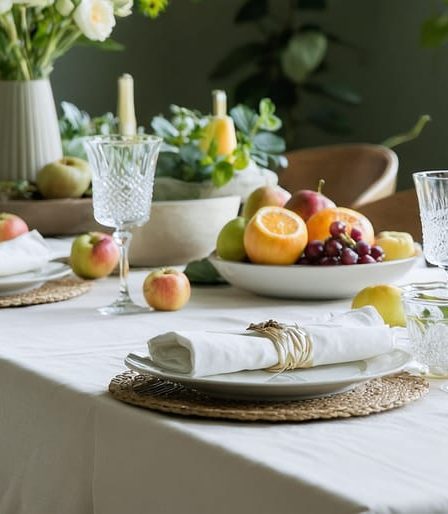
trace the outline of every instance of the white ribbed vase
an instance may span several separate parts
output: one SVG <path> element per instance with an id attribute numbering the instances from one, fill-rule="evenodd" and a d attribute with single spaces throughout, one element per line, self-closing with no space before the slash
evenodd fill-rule
<path id="1" fill-rule="evenodd" d="M 57 116 L 53 95 L 49 80 L 43 78 L 42 80 L 20 81 L 0 81 L 0 180 L 19 180 L 23 179 L 34 181 L 37 173 L 43 166 L 62 157 L 62 148 Z"/>

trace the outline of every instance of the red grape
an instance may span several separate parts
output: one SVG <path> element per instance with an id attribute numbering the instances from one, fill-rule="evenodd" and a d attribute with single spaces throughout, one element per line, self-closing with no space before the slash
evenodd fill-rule
<path id="1" fill-rule="evenodd" d="M 344 265 L 350 265 L 357 264 L 358 260 L 358 254 L 353 250 L 349 248 L 345 248 L 342 250 L 341 259 L 341 263 Z"/>
<path id="2" fill-rule="evenodd" d="M 338 257 L 341 253 L 343 246 L 339 241 L 335 239 L 330 238 L 325 241 L 325 243 L 324 248 L 326 256 L 331 257 Z"/>
<path id="3" fill-rule="evenodd" d="M 370 255 L 378 262 L 382 262 L 384 256 L 384 252 L 381 246 L 376 245 L 371 247 Z"/>
<path id="4" fill-rule="evenodd" d="M 340 221 L 336 221 L 332 222 L 329 228 L 330 234 L 334 237 L 336 237 L 346 232 L 346 225 L 344 222 Z"/>
<path id="5" fill-rule="evenodd" d="M 319 261 L 319 265 L 328 266 L 336 265 L 340 262 L 338 258 L 337 257 L 329 256 L 324 256 L 326 257 L 322 257 Z"/>
<path id="6" fill-rule="evenodd" d="M 306 258 L 312 261 L 316 260 L 323 256 L 324 252 L 324 245 L 322 241 L 316 240 L 312 240 L 314 241 L 309 242 L 305 249 L 305 254 Z"/>
<path id="7" fill-rule="evenodd" d="M 362 238 L 362 232 L 358 229 L 353 227 L 350 234 L 352 239 L 356 242 L 360 241 Z"/>
<path id="8" fill-rule="evenodd" d="M 362 241 L 358 241 L 356 245 L 356 250 L 359 256 L 369 255 L 371 249 L 369 244 L 364 241 L 360 240 Z"/>
<path id="9" fill-rule="evenodd" d="M 298 265 L 309 265 L 310 263 L 308 259 L 304 256 L 301 256 L 297 262 Z"/>
<path id="10" fill-rule="evenodd" d="M 374 263 L 376 262 L 374 258 L 371 256 L 367 254 L 365 255 L 360 256 L 358 263 L 361 264 L 367 264 Z"/>

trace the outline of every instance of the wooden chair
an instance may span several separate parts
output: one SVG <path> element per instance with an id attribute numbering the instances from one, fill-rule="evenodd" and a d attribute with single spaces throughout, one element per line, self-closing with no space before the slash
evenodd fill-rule
<path id="1" fill-rule="evenodd" d="M 373 225 L 376 233 L 385 230 L 402 231 L 410 233 L 416 241 L 422 242 L 422 236 L 418 202 L 415 189 L 408 189 L 397 193 L 369 204 L 363 205 L 357 209 L 369 218 Z"/>
<path id="2" fill-rule="evenodd" d="M 348 145 L 336 145 L 291 151 L 287 155 L 289 162 L 289 166 L 279 174 L 279 184 L 291 193 L 299 189 L 316 189 L 319 179 L 325 179 L 324 194 L 333 200 L 337 205 L 356 208 L 364 204 L 378 200 L 395 192 L 398 167 L 398 156 L 391 150 L 382 146 L 366 144 L 350 144 Z"/>

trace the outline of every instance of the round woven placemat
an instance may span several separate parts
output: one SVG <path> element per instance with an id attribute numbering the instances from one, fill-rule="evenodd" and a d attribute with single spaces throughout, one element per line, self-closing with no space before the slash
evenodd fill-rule
<path id="1" fill-rule="evenodd" d="M 83 294 L 89 291 L 92 283 L 70 278 L 65 279 L 57 280 L 48 282 L 40 287 L 29 291 L 9 296 L 0 297 L 0 308 L 28 306 L 33 305 L 51 303 L 67 300 Z"/>
<path id="2" fill-rule="evenodd" d="M 179 384 L 175 384 L 150 376 L 128 371 L 113 378 L 109 386 L 109 391 L 115 399 L 144 408 L 179 415 L 226 419 L 242 421 L 266 421 L 275 422 L 292 421 L 296 422 L 323 419 L 345 418 L 368 415 L 400 407 L 421 397 L 429 391 L 429 384 L 424 378 L 404 373 L 397 375 L 375 379 L 360 385 L 351 391 L 321 398 L 287 401 L 264 402 L 225 400 L 211 397 L 192 389 L 188 389 Z"/>

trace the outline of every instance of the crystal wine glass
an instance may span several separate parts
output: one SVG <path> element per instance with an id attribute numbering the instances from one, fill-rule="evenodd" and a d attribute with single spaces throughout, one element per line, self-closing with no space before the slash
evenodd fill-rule
<path id="1" fill-rule="evenodd" d="M 425 257 L 429 263 L 437 266 L 442 269 L 447 273 L 446 277 L 448 282 L 448 171 L 426 171 L 413 174 L 414 181 L 418 198 L 423 235 L 423 248 Z"/>
<path id="2" fill-rule="evenodd" d="M 426 260 L 430 263 L 437 266 L 445 271 L 446 287 L 448 287 L 448 171 L 439 170 L 437 171 L 426 171 L 413 174 L 419 204 L 423 238 L 423 249 Z M 448 351 L 448 325 L 445 318 L 445 312 L 442 307 L 443 319 L 439 321 L 433 329 L 438 329 L 437 341 L 433 341 L 433 346 L 444 352 Z M 432 301 L 446 302 L 446 298 L 440 297 L 428 297 Z M 448 393 L 448 384 L 442 384 L 441 389 Z M 425 334 L 428 338 L 431 334 Z M 442 294 L 446 295 L 446 291 Z"/>
<path id="3" fill-rule="evenodd" d="M 115 229 L 113 236 L 120 249 L 120 288 L 118 297 L 111 305 L 98 309 L 103 314 L 129 314 L 141 312 L 146 309 L 135 304 L 130 298 L 127 281 L 128 267 L 128 250 L 132 237 L 131 228 L 143 225 L 149 220 L 156 163 L 162 139 L 154 136 L 142 135 L 124 136 L 120 135 L 90 136 L 84 139 L 84 145 L 92 171 L 92 182 L 94 217 L 101 224 Z"/>

